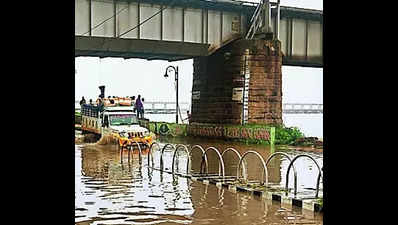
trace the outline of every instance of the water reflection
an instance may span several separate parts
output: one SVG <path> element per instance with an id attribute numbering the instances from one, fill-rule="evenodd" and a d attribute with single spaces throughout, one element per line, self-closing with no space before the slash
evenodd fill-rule
<path id="1" fill-rule="evenodd" d="M 202 224 L 280 224 L 288 221 L 278 212 L 282 206 L 274 202 L 257 197 L 212 185 L 205 185 L 200 182 L 194 182 L 189 179 L 161 172 L 155 169 L 147 167 L 147 153 L 142 154 L 142 167 L 139 163 L 138 152 L 133 152 L 133 156 L 129 161 L 127 150 L 121 156 L 116 146 L 83 145 L 85 146 L 76 146 L 75 153 L 75 193 L 76 197 L 75 206 L 76 224 L 157 224 L 161 223 Z M 300 216 L 304 219 L 310 219 L 312 224 L 321 223 L 322 216 L 317 214 L 315 218 L 312 214 L 306 216 L 300 209 L 298 212 L 289 212 Z M 179 157 L 178 166 L 184 172 L 186 161 L 183 154 Z M 165 155 L 165 167 L 171 171 L 170 152 Z M 275 159 L 274 170 L 279 172 L 283 162 Z M 231 161 L 226 160 L 226 165 L 234 165 L 235 158 L 231 156 Z M 274 181 L 283 180 L 283 176 L 277 175 Z M 211 168 L 218 172 L 218 162 Z M 154 162 L 160 162 L 155 156 Z M 235 169 L 228 168 L 231 172 Z"/>

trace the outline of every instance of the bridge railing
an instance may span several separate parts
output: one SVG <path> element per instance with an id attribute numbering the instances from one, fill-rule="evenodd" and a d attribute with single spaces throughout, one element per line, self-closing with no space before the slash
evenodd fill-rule
<path id="1" fill-rule="evenodd" d="M 323 113 L 323 104 L 315 103 L 282 103 L 282 109 L 283 113 Z M 170 114 L 175 113 L 176 106 L 176 102 L 162 101 L 152 101 L 148 102 L 143 102 L 146 113 L 157 114 L 155 113 L 165 114 L 163 113 Z M 191 104 L 188 102 L 179 102 L 179 109 L 182 114 L 189 110 L 190 112 Z M 80 106 L 76 105 L 76 109 L 79 110 Z M 74 102 L 77 104 L 80 102 L 78 100 Z"/>
<path id="2" fill-rule="evenodd" d="M 145 113 L 154 114 L 175 114 L 176 108 L 176 102 L 174 102 L 153 101 L 149 102 L 143 102 Z M 181 114 L 185 114 L 186 111 L 190 111 L 190 103 L 186 102 L 180 102 L 179 105 L 179 110 Z M 80 105 L 78 105 L 79 101 L 77 100 L 75 101 L 76 109 L 78 112 L 80 109 Z"/>
<path id="3" fill-rule="evenodd" d="M 283 104 L 282 108 L 285 109 L 289 110 L 300 109 L 317 110 L 323 110 L 323 104 L 304 103 L 303 103 L 287 103 Z"/>

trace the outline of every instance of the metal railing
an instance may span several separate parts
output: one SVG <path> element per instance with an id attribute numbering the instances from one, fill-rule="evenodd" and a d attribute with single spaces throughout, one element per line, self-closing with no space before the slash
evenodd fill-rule
<path id="1" fill-rule="evenodd" d="M 266 31 L 270 32 L 271 24 L 271 9 L 272 7 L 277 9 L 277 14 L 276 18 L 277 22 L 275 34 L 275 38 L 276 36 L 279 40 L 279 32 L 280 10 L 280 3 L 279 1 L 275 2 L 272 2 L 268 0 L 261 0 L 258 4 L 256 8 L 250 21 L 250 26 L 248 31 L 245 37 L 247 39 L 253 39 L 254 35 L 262 29 L 264 28 L 264 31 Z"/>
<path id="2" fill-rule="evenodd" d="M 226 181 L 225 178 L 232 179 L 235 181 L 246 183 L 254 183 L 251 181 L 247 180 L 248 175 L 246 165 L 243 163 L 246 156 L 253 153 L 258 159 L 263 168 L 262 169 L 263 172 L 260 184 L 265 187 L 269 187 L 268 180 L 269 173 L 268 166 L 269 162 L 277 155 L 284 156 L 290 162 L 287 169 L 286 176 L 285 190 L 287 196 L 290 191 L 288 187 L 290 170 L 293 168 L 294 174 L 294 188 L 293 193 L 295 197 L 297 194 L 297 175 L 296 169 L 293 164 L 298 159 L 303 157 L 311 159 L 318 169 L 319 173 L 316 179 L 317 180 L 316 187 L 315 198 L 319 198 L 320 180 L 322 177 L 322 170 L 317 161 L 311 156 L 307 154 L 302 154 L 296 155 L 293 159 L 285 153 L 281 152 L 272 153 L 266 160 L 256 151 L 250 150 L 247 151 L 241 156 L 237 150 L 232 148 L 228 148 L 221 153 L 216 147 L 207 147 L 206 150 L 200 145 L 196 145 L 190 146 L 182 144 L 174 144 L 168 143 L 162 146 L 160 146 L 157 142 L 153 142 L 149 148 L 148 157 L 148 162 L 147 166 L 153 169 L 159 169 L 162 172 L 167 170 L 164 166 L 163 155 L 166 149 L 170 149 L 167 151 L 173 153 L 172 163 L 170 172 L 174 175 L 198 176 L 204 178 L 208 177 L 222 182 Z M 236 176 L 225 176 L 225 165 L 223 155 L 229 151 L 234 152 L 238 158 Z M 215 151 L 217 155 L 219 166 L 218 174 L 209 174 L 208 167 L 208 156 L 206 153 L 210 150 Z M 192 152 L 197 149 L 200 150 L 201 164 L 199 172 L 195 172 L 190 168 L 192 161 Z M 187 157 L 186 166 L 186 172 L 184 173 L 179 172 L 178 166 L 179 162 L 177 153 L 181 151 L 186 152 L 185 157 Z M 153 147 L 156 145 L 160 154 L 160 160 L 157 168 L 153 161 Z M 139 162 L 141 166 L 141 149 L 138 145 L 138 147 L 140 158 Z M 132 148 L 128 148 L 130 156 Z M 123 152 L 123 146 L 119 151 Z"/>
<path id="3" fill-rule="evenodd" d="M 302 103 L 301 103 L 286 103 L 282 105 L 282 109 L 283 113 L 288 114 L 318 114 L 323 113 L 323 104 Z"/>
<path id="4" fill-rule="evenodd" d="M 155 102 L 143 102 L 145 113 L 146 114 L 176 114 L 175 102 L 167 102 L 157 101 Z M 190 103 L 186 102 L 180 102 L 179 105 L 179 110 L 181 113 L 185 113 L 186 111 L 190 111 Z M 76 105 L 76 110 L 80 112 L 80 106 Z M 80 101 L 75 101 L 77 105 L 79 102 Z"/>
<path id="5" fill-rule="evenodd" d="M 282 106 L 282 113 L 287 114 L 323 114 L 323 104 L 313 103 L 283 103 Z M 176 112 L 175 105 L 177 104 L 174 102 L 167 102 L 158 101 L 154 102 L 143 102 L 144 106 L 145 114 L 175 114 Z M 189 110 L 190 111 L 190 102 L 182 102 L 179 103 L 181 114 Z M 76 110 L 80 110 L 80 106 L 76 106 Z M 75 101 L 75 103 L 79 103 L 79 101 Z"/>

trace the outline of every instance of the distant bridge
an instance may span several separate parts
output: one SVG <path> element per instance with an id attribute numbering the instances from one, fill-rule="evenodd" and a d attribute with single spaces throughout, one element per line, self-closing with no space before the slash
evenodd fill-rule
<path id="1" fill-rule="evenodd" d="M 299 103 L 286 103 L 282 105 L 282 108 L 283 114 L 323 114 L 323 104 L 317 104 Z"/>
<path id="2" fill-rule="evenodd" d="M 323 104 L 301 103 L 284 103 L 282 106 L 283 114 L 323 114 Z M 152 102 L 144 102 L 145 114 L 176 114 L 176 102 L 169 102 L 156 101 Z M 189 110 L 190 112 L 190 103 L 186 102 L 180 102 L 179 105 L 181 114 L 185 114 Z M 79 103 L 78 99 L 75 103 Z M 75 108 L 79 110 L 79 107 Z"/>

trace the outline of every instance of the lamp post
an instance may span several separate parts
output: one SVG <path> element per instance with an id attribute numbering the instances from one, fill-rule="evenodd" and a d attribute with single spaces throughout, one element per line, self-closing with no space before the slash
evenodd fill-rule
<path id="1" fill-rule="evenodd" d="M 174 70 L 176 85 L 176 124 L 178 124 L 178 66 L 176 67 L 172 66 L 168 66 L 166 69 L 164 76 L 166 79 L 168 76 L 168 71 L 169 69 L 173 69 Z"/>

